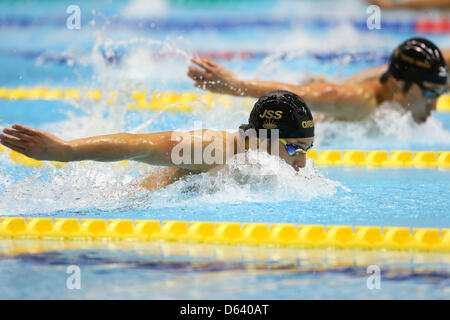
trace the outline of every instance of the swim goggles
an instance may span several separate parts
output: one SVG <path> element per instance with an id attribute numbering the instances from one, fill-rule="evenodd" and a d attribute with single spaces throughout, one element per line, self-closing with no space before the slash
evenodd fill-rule
<path id="1" fill-rule="evenodd" d="M 433 99 L 437 98 L 445 92 L 445 89 L 440 91 L 434 90 L 430 88 L 425 87 L 422 82 L 417 82 L 417 84 L 420 88 L 423 95 L 426 99 Z"/>
<path id="2" fill-rule="evenodd" d="M 307 146 L 305 145 L 296 144 L 287 142 L 285 139 L 281 139 L 281 137 L 279 140 L 284 146 L 288 154 L 291 156 L 295 155 L 297 153 L 301 153 L 306 154 L 309 149 L 314 145 L 312 144 Z"/>

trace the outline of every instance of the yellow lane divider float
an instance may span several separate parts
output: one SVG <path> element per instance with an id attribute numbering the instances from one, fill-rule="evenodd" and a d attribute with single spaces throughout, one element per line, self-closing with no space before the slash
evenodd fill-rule
<path id="1" fill-rule="evenodd" d="M 319 166 L 356 166 L 379 167 L 419 167 L 417 168 L 433 167 L 450 168 L 450 151 L 414 151 L 358 151 L 354 150 L 338 151 L 320 151 L 314 150 L 307 153 L 309 157 L 315 159 L 315 164 Z"/>
<path id="2" fill-rule="evenodd" d="M 209 93 L 198 94 L 194 92 L 177 92 L 169 91 L 161 92 L 157 91 L 149 93 L 138 91 L 134 91 L 130 93 L 120 93 L 127 98 L 135 100 L 135 103 L 130 103 L 126 106 L 130 109 L 140 110 L 159 111 L 165 108 L 170 112 L 191 112 L 200 107 L 207 108 L 212 108 L 216 103 L 229 108 L 233 103 L 232 99 L 228 96 Z M 119 92 L 116 90 L 104 95 L 100 90 L 76 89 L 54 89 L 38 87 L 34 88 L 27 88 L 23 87 L 15 88 L 0 88 L 0 99 L 11 100 L 68 100 L 89 99 L 98 102 L 105 98 L 108 104 L 112 104 L 114 100 L 118 98 Z M 246 98 L 243 103 L 247 109 L 251 109 L 253 99 Z"/>
<path id="3" fill-rule="evenodd" d="M 136 103 L 129 103 L 128 108 L 132 109 L 149 110 L 158 111 L 169 105 L 174 105 L 168 109 L 168 111 L 177 112 L 190 112 L 198 107 L 194 102 L 200 102 L 205 105 L 212 106 L 215 100 L 219 100 L 222 104 L 226 106 L 231 104 L 229 97 L 210 93 L 205 93 L 200 95 L 194 92 L 189 92 L 179 93 L 171 91 L 161 92 L 155 92 L 151 94 L 138 91 L 133 91 L 132 96 L 136 101 Z M 66 100 L 86 98 L 101 102 L 102 98 L 107 98 L 110 104 L 119 92 L 115 91 L 104 95 L 100 90 L 66 88 L 62 89 L 38 87 L 27 88 L 27 87 L 10 88 L 0 87 L 0 99 L 13 100 Z M 437 102 L 436 110 L 450 112 L 450 94 L 440 96 Z M 250 108 L 252 103 L 252 99 L 246 99 L 245 104 Z"/>
<path id="4" fill-rule="evenodd" d="M 428 168 L 450 168 L 450 151 L 414 151 L 356 151 L 352 150 L 340 151 L 335 151 L 325 150 L 323 151 L 313 150 L 308 152 L 307 156 L 315 160 L 315 165 L 320 166 L 355 166 L 378 167 L 405 167 Z M 15 163 L 23 166 L 32 167 L 39 167 L 43 165 L 45 161 L 40 161 L 29 158 L 21 154 L 4 147 L 0 145 L 0 154 L 3 154 Z M 68 163 L 52 161 L 48 163 L 59 168 Z M 128 165 L 129 161 L 120 161 L 118 165 Z"/>
<path id="5" fill-rule="evenodd" d="M 313 249 L 346 249 L 450 252 L 450 229 L 415 228 L 393 227 L 384 227 L 362 226 L 356 227 L 346 226 L 301 225 L 276 223 L 271 225 L 264 223 L 206 222 L 168 221 L 161 222 L 156 220 L 118 220 L 80 219 L 66 218 L 37 218 L 3 217 L 0 222 L 0 239 L 33 240 L 84 241 L 96 240 L 115 241 L 125 240 L 138 241 L 166 241 L 241 246 L 282 247 Z"/>
<path id="6" fill-rule="evenodd" d="M 450 112 L 450 94 L 440 96 L 437 102 L 436 109 L 436 110 Z"/>

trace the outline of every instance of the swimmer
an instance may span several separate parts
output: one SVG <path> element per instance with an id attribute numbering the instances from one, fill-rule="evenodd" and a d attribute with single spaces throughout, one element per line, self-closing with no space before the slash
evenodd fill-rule
<path id="1" fill-rule="evenodd" d="M 378 79 L 386 72 L 388 68 L 388 64 L 383 64 L 373 67 L 372 67 L 357 73 L 345 79 L 345 82 L 352 83 L 356 83 L 367 80 L 374 80 Z M 441 52 L 448 68 L 450 64 L 450 49 L 442 49 Z M 447 87 L 446 91 L 450 93 L 450 82 L 447 78 Z"/>
<path id="2" fill-rule="evenodd" d="M 414 38 L 404 42 L 394 50 L 391 56 L 388 69 L 378 78 L 366 79 L 356 82 L 337 83 L 315 82 L 304 85 L 297 85 L 278 82 L 250 80 L 243 80 L 224 67 L 208 59 L 192 58 L 192 62 L 203 69 L 190 66 L 188 72 L 188 76 L 195 81 L 194 86 L 214 92 L 239 96 L 258 97 L 266 92 L 277 90 L 286 90 L 296 93 L 304 99 L 313 112 L 321 113 L 339 120 L 353 121 L 363 119 L 371 114 L 384 101 L 396 101 L 406 110 L 411 111 L 413 119 L 419 123 L 425 122 L 435 108 L 437 99 L 446 89 L 448 73 L 446 63 L 440 50 L 428 40 L 420 38 Z"/>
<path id="3" fill-rule="evenodd" d="M 377 5 L 384 9 L 418 9 L 416 10 L 425 9 L 450 9 L 450 0 L 405 0 L 401 1 L 385 0 L 366 0 L 366 2 L 370 4 Z"/>
<path id="4" fill-rule="evenodd" d="M 283 160 L 297 171 L 306 166 L 306 152 L 312 147 L 314 139 L 314 126 L 312 114 L 305 102 L 296 94 L 285 91 L 268 92 L 259 98 L 251 111 L 248 124 L 241 125 L 239 131 L 235 132 L 201 130 L 184 133 L 173 131 L 144 134 L 135 134 L 123 133 L 91 137 L 69 141 L 65 141 L 48 132 L 16 124 L 9 128 L 3 129 L 4 134 L 0 134 L 1 144 L 28 157 L 38 160 L 68 162 L 90 160 L 105 162 L 132 160 L 152 165 L 166 167 L 151 174 L 142 181 L 141 186 L 151 191 L 164 187 L 187 175 L 216 170 L 225 164 L 228 159 L 237 154 L 252 149 L 252 137 L 258 149 L 275 155 L 273 151 Z M 205 131 L 209 131 L 209 137 L 215 137 L 216 155 L 222 155 L 221 159 L 212 163 L 203 156 L 195 160 L 196 148 L 200 148 L 201 155 L 205 155 L 205 149 L 210 148 L 211 138 L 205 138 Z M 181 162 L 175 159 L 174 154 L 182 157 L 187 156 L 187 161 Z M 184 155 L 185 148 L 173 150 L 180 147 L 180 142 L 190 148 Z M 253 136 L 249 133 L 254 132 Z"/>

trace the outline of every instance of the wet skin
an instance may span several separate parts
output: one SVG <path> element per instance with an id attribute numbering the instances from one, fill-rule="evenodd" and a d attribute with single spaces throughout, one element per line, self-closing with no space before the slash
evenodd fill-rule
<path id="1" fill-rule="evenodd" d="M 401 97 L 401 95 L 398 99 L 402 106 L 407 110 L 411 111 L 412 116 L 414 120 L 418 123 L 422 123 L 426 121 L 428 117 L 430 117 L 432 111 L 436 109 L 436 104 L 439 97 L 432 97 L 428 98 L 423 95 L 421 88 L 417 84 L 413 84 L 409 91 Z M 424 82 L 423 84 L 425 88 L 431 89 L 437 92 L 444 92 L 447 86 L 443 85 L 435 84 L 428 82 Z"/>
<path id="2" fill-rule="evenodd" d="M 279 157 L 282 159 L 291 166 L 298 172 L 300 168 L 304 168 L 306 164 L 306 154 L 304 153 L 296 153 L 292 156 L 291 156 L 287 153 L 286 149 L 282 143 L 280 141 L 279 152 Z M 290 143 L 305 145 L 310 145 L 313 143 L 314 139 L 313 137 L 309 138 L 286 138 L 285 140 Z"/>
<path id="3" fill-rule="evenodd" d="M 242 80 L 232 72 L 223 66 L 208 59 L 192 58 L 193 65 L 189 67 L 187 75 L 193 80 L 196 87 L 213 92 L 238 96 L 248 96 L 257 98 L 270 91 L 279 90 L 286 90 L 295 93 L 304 99 L 312 111 L 341 121 L 357 121 L 368 117 L 384 101 L 396 101 L 406 110 L 411 111 L 414 120 L 419 123 L 424 122 L 431 115 L 431 111 L 435 109 L 437 98 L 425 98 L 421 90 L 417 84 L 413 84 L 411 88 L 407 93 L 403 93 L 404 81 L 391 79 L 386 83 L 381 83 L 378 77 L 385 71 L 385 67 L 378 67 L 369 73 L 360 75 L 343 83 L 329 83 L 322 81 L 301 85 L 291 84 L 272 81 Z M 437 85 L 432 83 L 424 82 L 424 87 L 436 89 L 443 93 L 447 85 Z"/>

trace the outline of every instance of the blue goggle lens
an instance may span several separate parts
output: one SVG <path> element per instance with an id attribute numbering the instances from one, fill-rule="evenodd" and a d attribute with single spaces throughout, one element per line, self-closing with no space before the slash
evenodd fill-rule
<path id="1" fill-rule="evenodd" d="M 305 153 L 312 147 L 312 145 L 305 147 L 300 145 L 289 143 L 288 142 L 285 146 L 287 153 L 291 156 L 298 152 Z"/>
<path id="2" fill-rule="evenodd" d="M 418 83 L 419 86 L 424 97 L 428 99 L 431 98 L 437 98 L 445 92 L 436 91 L 430 88 L 425 87 L 422 83 Z"/>

